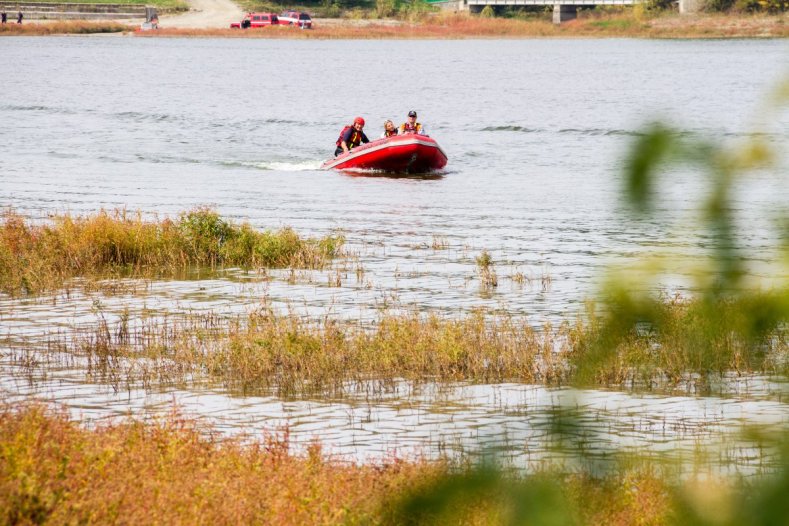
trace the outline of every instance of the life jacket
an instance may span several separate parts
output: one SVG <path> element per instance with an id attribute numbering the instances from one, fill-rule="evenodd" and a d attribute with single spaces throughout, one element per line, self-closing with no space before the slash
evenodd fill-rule
<path id="1" fill-rule="evenodd" d="M 345 126 L 342 131 L 336 143 L 337 147 L 341 147 L 341 144 L 343 140 L 343 137 L 349 128 L 352 129 L 347 145 L 349 149 L 353 148 L 359 145 L 362 141 L 362 132 L 358 131 L 352 126 Z"/>
<path id="2" fill-rule="evenodd" d="M 354 129 L 351 135 L 347 144 L 348 148 L 354 148 L 360 144 L 362 140 L 362 133 Z"/>
<path id="3" fill-rule="evenodd" d="M 400 133 L 404 134 L 407 133 L 420 133 L 422 129 L 422 124 L 417 122 L 412 125 L 408 122 L 404 122 L 400 127 Z"/>
<path id="4" fill-rule="evenodd" d="M 346 131 L 353 127 L 350 125 L 346 125 L 341 131 L 338 138 L 336 142 L 336 147 L 341 147 L 341 144 L 343 140 L 343 137 Z"/>
<path id="5" fill-rule="evenodd" d="M 395 127 L 393 130 L 389 131 L 390 130 L 385 130 L 384 133 L 385 137 L 390 137 L 398 134 L 398 131 Z"/>

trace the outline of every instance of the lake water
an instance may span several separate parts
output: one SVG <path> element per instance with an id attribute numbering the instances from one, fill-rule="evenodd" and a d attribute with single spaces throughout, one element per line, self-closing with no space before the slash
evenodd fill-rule
<path id="1" fill-rule="evenodd" d="M 79 367 L 43 367 L 28 377 L 8 350 L 35 347 L 49 332 L 95 322 L 97 303 L 107 316 L 130 310 L 243 312 L 263 301 L 305 312 L 365 319 L 391 304 L 456 316 L 478 307 L 501 308 L 539 323 L 571 318 L 595 292 L 602 271 L 611 263 L 625 263 L 666 248 L 697 254 L 705 246 L 705 234 L 690 223 L 704 180 L 680 169 L 669 173 L 661 207 L 670 222 L 627 219 L 620 198 L 623 157 L 645 123 L 658 118 L 722 144 L 736 144 L 758 132 L 780 150 L 789 135 L 789 114 L 766 104 L 768 92 L 789 73 L 789 44 L 779 40 L 646 41 L 640 40 L 300 41 L 98 37 L 0 38 L 6 65 L 0 76 L 0 203 L 38 221 L 54 213 L 92 214 L 99 210 L 120 208 L 165 216 L 207 204 L 228 218 L 260 228 L 292 227 L 307 237 L 342 231 L 355 258 L 341 270 L 341 287 L 331 283 L 336 270 L 299 273 L 294 283 L 283 270 L 264 283 L 237 272 L 211 279 L 155 282 L 138 294 L 60 294 L 25 300 L 0 299 L 0 334 L 3 338 L 0 389 L 10 399 L 41 397 L 64 402 L 82 419 L 124 414 L 158 414 L 174 403 L 228 432 L 253 431 L 288 424 L 297 443 L 319 436 L 331 451 L 363 460 L 391 452 L 436 451 L 456 442 L 505 441 L 514 456 L 543 452 L 534 424 L 555 392 L 532 386 L 457 386 L 414 394 L 410 386 L 378 402 L 303 400 L 234 396 L 211 387 L 161 392 L 120 392 L 88 382 Z M 634 425 L 634 414 L 670 430 L 668 441 L 708 442 L 708 435 L 762 417 L 783 426 L 789 417 L 781 385 L 756 379 L 759 389 L 735 389 L 725 398 L 664 397 L 588 391 L 582 397 L 600 416 L 602 442 L 664 445 L 651 425 Z M 411 108 L 450 156 L 445 171 L 430 177 L 361 177 L 317 170 L 332 152 L 338 131 L 356 115 L 365 116 L 368 135 L 377 137 L 386 118 L 401 122 Z M 774 280 L 772 214 L 786 206 L 787 171 L 782 166 L 739 187 L 736 206 L 756 273 Z M 481 290 L 474 260 L 484 249 L 491 253 L 500 279 L 496 290 Z"/>

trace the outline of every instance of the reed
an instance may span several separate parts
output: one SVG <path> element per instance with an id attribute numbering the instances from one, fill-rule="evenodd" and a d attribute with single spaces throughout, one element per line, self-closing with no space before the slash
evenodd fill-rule
<path id="1" fill-rule="evenodd" d="M 481 282 L 483 288 L 494 288 L 498 286 L 498 279 L 493 262 L 493 260 L 490 254 L 486 249 L 481 254 L 475 258 Z"/>
<path id="2" fill-rule="evenodd" d="M 611 385 L 647 388 L 684 385 L 697 392 L 708 392 L 728 374 L 739 376 L 755 373 L 785 375 L 789 370 L 789 345 L 785 323 L 787 308 L 786 294 L 779 291 L 736 298 L 702 299 L 691 300 L 675 297 L 642 304 L 622 302 L 609 305 L 610 311 L 598 314 L 592 306 L 588 311 L 583 330 L 575 332 L 573 344 L 574 381 L 596 385 Z"/>
<path id="3" fill-rule="evenodd" d="M 51 223 L 34 225 L 13 211 L 7 210 L 0 217 L 0 290 L 9 294 L 34 293 L 59 287 L 72 277 L 131 276 L 171 276 L 190 267 L 221 267 L 234 266 L 246 268 L 274 267 L 323 268 L 338 252 L 344 240 L 340 237 L 328 236 L 321 239 L 301 239 L 293 230 L 286 228 L 276 232 L 255 230 L 248 224 L 237 225 L 223 219 L 215 212 L 205 207 L 182 213 L 177 219 L 145 221 L 140 213 L 130 214 L 124 210 L 104 211 L 92 216 L 56 216 Z"/>
<path id="4" fill-rule="evenodd" d="M 789 347 L 784 330 L 776 326 L 757 339 L 737 330 L 745 320 L 740 310 L 748 306 L 724 302 L 714 307 L 723 314 L 723 332 L 701 322 L 703 304 L 672 299 L 661 307 L 660 331 L 643 323 L 610 340 L 612 319 L 622 320 L 618 313 L 597 313 L 591 307 L 585 321 L 566 322 L 557 327 L 533 328 L 527 320 L 479 311 L 456 320 L 418 313 L 384 314 L 371 326 L 335 320 L 328 316 L 310 320 L 293 313 L 277 314 L 267 307 L 251 314 L 229 319 L 211 313 L 176 319 L 149 320 L 129 326 L 121 324 L 111 326 L 104 321 L 69 338 L 54 339 L 49 350 L 87 356 L 89 376 L 120 388 L 142 382 L 146 386 L 181 383 L 206 374 L 233 389 L 247 392 L 276 390 L 281 395 L 332 391 L 341 395 L 348 386 L 372 380 L 385 385 L 401 378 L 416 381 L 464 381 L 492 383 L 510 381 L 559 385 L 579 382 L 602 386 L 686 392 L 709 392 L 724 384 L 726 375 L 787 374 Z"/>
<path id="5" fill-rule="evenodd" d="M 433 235 L 432 240 L 430 246 L 434 251 L 443 250 L 447 250 L 449 247 L 449 243 L 448 239 L 444 236 Z"/>
<path id="6" fill-rule="evenodd" d="M 401 379 L 450 381 L 463 380 L 490 382 L 513 380 L 528 382 L 561 383 L 567 376 L 568 346 L 570 327 L 537 331 L 523 321 L 504 316 L 488 316 L 480 312 L 458 320 L 444 319 L 434 315 L 382 315 L 372 328 L 350 322 L 342 323 L 327 317 L 311 321 L 294 314 L 278 315 L 266 308 L 258 312 L 228 320 L 213 314 L 205 314 L 177 320 L 152 320 L 129 327 L 122 324 L 111 326 L 102 320 L 96 327 L 52 344 L 51 350 L 87 356 L 90 377 L 113 383 L 118 388 L 141 380 L 149 385 L 180 383 L 196 373 L 208 374 L 232 388 L 246 391 L 275 389 L 281 394 L 334 390 L 339 393 L 351 383 L 374 380 L 386 383 Z"/>

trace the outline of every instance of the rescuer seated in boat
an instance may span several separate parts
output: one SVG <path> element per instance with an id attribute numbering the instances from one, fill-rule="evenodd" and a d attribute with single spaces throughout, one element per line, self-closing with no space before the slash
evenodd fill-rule
<path id="1" fill-rule="evenodd" d="M 335 151 L 335 157 L 343 153 L 347 153 L 360 144 L 369 142 L 369 140 L 362 130 L 363 130 L 365 123 L 364 119 L 361 117 L 356 117 L 354 120 L 353 125 L 344 127 L 336 143 L 337 147 Z"/>
<path id="2" fill-rule="evenodd" d="M 417 116 L 416 111 L 412 110 L 408 112 L 407 120 L 399 128 L 399 134 L 412 134 L 427 135 L 423 126 L 421 123 L 416 122 Z"/>
<path id="3" fill-rule="evenodd" d="M 392 120 L 386 120 L 384 123 L 384 129 L 380 137 L 381 139 L 393 136 L 398 134 L 398 131 L 394 124 Z"/>

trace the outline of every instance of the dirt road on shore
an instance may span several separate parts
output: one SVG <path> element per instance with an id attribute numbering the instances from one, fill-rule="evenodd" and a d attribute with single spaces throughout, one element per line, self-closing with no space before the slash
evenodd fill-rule
<path id="1" fill-rule="evenodd" d="M 244 15 L 244 11 L 235 3 L 231 0 L 189 0 L 190 11 L 176 15 L 161 15 L 159 23 L 160 27 L 165 28 L 228 28 L 231 22 L 239 22 Z"/>
<path id="2" fill-rule="evenodd" d="M 239 22 L 246 13 L 238 5 L 231 0 L 187 0 L 191 10 L 185 13 L 174 15 L 161 15 L 159 26 L 164 29 L 169 28 L 183 28 L 202 29 L 229 28 L 231 22 Z M 313 18 L 313 22 L 319 26 L 357 26 L 361 27 L 373 24 L 381 26 L 392 26 L 401 25 L 402 22 L 395 20 L 352 20 L 336 18 L 332 19 L 317 19 Z"/>

